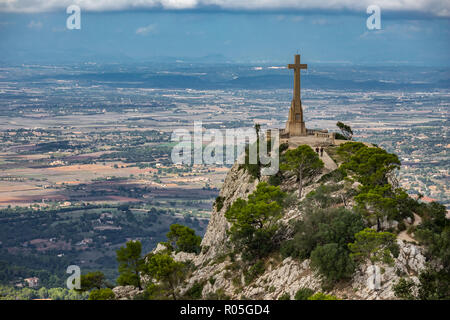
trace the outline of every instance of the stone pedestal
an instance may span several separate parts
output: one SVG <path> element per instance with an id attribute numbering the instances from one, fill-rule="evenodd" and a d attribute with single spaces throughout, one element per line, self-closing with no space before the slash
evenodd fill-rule
<path id="1" fill-rule="evenodd" d="M 290 137 L 291 136 L 306 136 L 307 134 L 306 128 L 305 124 L 303 120 L 303 112 L 301 104 L 301 100 L 298 99 L 297 101 L 295 100 L 292 101 L 290 110 L 288 120 L 286 124 L 286 132 L 288 132 Z"/>

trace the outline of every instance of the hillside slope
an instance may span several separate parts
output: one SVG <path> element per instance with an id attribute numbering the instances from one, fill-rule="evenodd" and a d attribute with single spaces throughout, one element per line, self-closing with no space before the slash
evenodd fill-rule
<path id="1" fill-rule="evenodd" d="M 366 227 L 388 231 L 394 236 L 397 250 L 392 250 L 392 261 L 373 261 L 374 267 L 369 267 L 372 263 L 367 259 L 356 264 L 350 275 L 337 277 L 334 281 L 327 281 L 323 271 L 311 264 L 311 252 L 306 256 L 286 253 L 286 243 L 298 241 L 298 221 L 314 221 L 316 215 L 325 214 L 325 217 L 338 217 L 344 214 L 354 217 L 360 215 L 361 208 L 355 200 L 356 196 L 364 192 L 369 174 L 358 180 L 356 174 L 342 175 L 344 166 L 353 156 L 343 157 L 342 147 L 330 147 L 326 149 L 329 156 L 341 166 L 333 172 L 324 167 L 320 173 L 304 185 L 300 198 L 297 179 L 289 170 L 283 170 L 279 176 L 278 188 L 286 194 L 282 207 L 280 218 L 276 221 L 277 231 L 270 240 L 275 248 L 267 254 L 253 259 L 246 259 L 232 237 L 230 232 L 232 224 L 226 214 L 238 199 L 247 200 L 255 194 L 258 186 L 273 184 L 274 179 L 266 176 L 261 177 L 260 181 L 243 165 L 236 164 L 230 169 L 211 214 L 211 218 L 201 245 L 201 253 L 171 252 L 172 257 L 177 261 L 188 263 L 192 266 L 187 278 L 177 289 L 179 295 L 186 298 L 186 293 L 193 288 L 201 290 L 200 299 L 292 299 L 300 289 L 308 288 L 315 292 L 323 292 L 334 295 L 341 299 L 395 299 L 394 286 L 401 278 L 418 284 L 420 273 L 427 268 L 426 248 L 418 244 L 409 229 L 409 237 L 401 236 L 402 239 L 412 239 L 411 243 L 395 237 L 407 228 L 416 227 L 414 211 L 400 208 L 413 200 L 408 197 L 398 201 L 399 210 L 395 216 L 391 213 L 380 220 L 373 220 L 372 216 L 361 218 Z M 132 297 L 129 292 L 134 288 L 116 287 L 114 291 L 119 299 Z M 166 252 L 166 247 L 161 244 L 151 253 Z M 332 228 L 325 225 L 325 231 L 329 233 L 335 232 Z M 340 263 L 331 261 L 331 268 Z M 366 149 L 381 149 L 362 146 Z M 341 227 L 348 228 L 341 223 Z"/>

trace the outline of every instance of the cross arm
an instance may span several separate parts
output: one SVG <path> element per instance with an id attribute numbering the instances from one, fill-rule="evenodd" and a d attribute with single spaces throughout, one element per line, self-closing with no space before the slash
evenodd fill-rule
<path id="1" fill-rule="evenodd" d="M 291 69 L 307 69 L 307 64 L 288 64 L 288 68 Z"/>

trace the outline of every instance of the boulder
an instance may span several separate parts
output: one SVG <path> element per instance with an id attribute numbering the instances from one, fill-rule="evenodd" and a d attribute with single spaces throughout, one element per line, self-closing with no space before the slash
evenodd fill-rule
<path id="1" fill-rule="evenodd" d="M 140 289 L 130 285 L 126 286 L 119 286 L 115 287 L 112 289 L 115 295 L 117 300 L 132 300 L 138 295 L 143 293 L 143 290 L 140 290 Z"/>

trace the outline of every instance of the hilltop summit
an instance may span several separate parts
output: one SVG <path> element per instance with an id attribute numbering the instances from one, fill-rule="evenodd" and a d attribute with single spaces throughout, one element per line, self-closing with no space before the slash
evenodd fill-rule
<path id="1" fill-rule="evenodd" d="M 325 150 L 335 165 L 335 170 L 323 166 L 318 174 L 304 184 L 300 197 L 296 176 L 291 170 L 283 169 L 291 151 L 310 147 L 304 145 L 294 149 L 284 145 L 280 145 L 282 170 L 275 176 L 262 176 L 259 180 L 246 165 L 235 164 L 229 172 L 214 206 L 209 224 L 201 243 L 201 250 L 198 254 L 172 250 L 165 244 L 160 244 L 148 257 L 160 254 L 169 254 L 174 260 L 190 266 L 185 278 L 175 290 L 179 297 L 192 298 L 192 292 L 196 292 L 195 299 L 292 299 L 300 297 L 302 292 L 323 293 L 342 299 L 398 299 L 402 283 L 408 284 L 409 288 L 420 285 L 424 274 L 431 272 L 430 265 L 446 267 L 448 262 L 446 257 L 431 256 L 430 243 L 424 240 L 423 231 L 427 230 L 418 222 L 436 223 L 435 219 L 445 219 L 445 207 L 420 203 L 408 197 L 405 192 L 397 187 L 391 172 L 399 167 L 398 158 L 381 149 L 358 142 L 348 142 L 339 146 L 328 146 Z M 237 236 L 237 219 L 233 219 L 233 212 L 250 212 L 246 206 L 253 206 L 251 210 L 265 210 L 275 204 L 280 203 L 280 210 L 263 222 L 253 237 L 260 237 L 256 243 L 242 235 Z M 359 237 L 376 236 L 378 241 L 371 249 L 374 254 L 366 259 L 361 259 L 364 252 L 355 250 Z M 144 293 L 133 288 L 118 287 L 114 289 L 117 298 L 130 298 L 130 291 L 138 295 Z M 363 160 L 374 167 L 358 167 L 358 161 Z M 267 196 L 269 206 L 256 209 Z M 384 191 L 375 202 L 371 202 L 380 188 Z M 377 249 L 382 237 L 387 241 L 385 247 Z M 388 206 L 375 208 L 377 202 L 385 202 Z"/>
<path id="2" fill-rule="evenodd" d="M 219 195 L 216 199 L 206 233 L 199 246 L 193 232 L 178 226 L 178 237 L 189 243 L 188 250 L 173 245 L 173 230 L 168 234 L 169 242 L 159 244 L 157 248 L 144 258 L 143 277 L 138 283 L 146 283 L 146 291 L 116 287 L 115 292 L 117 298 L 128 298 L 132 295 L 143 295 L 154 300 L 165 297 L 193 299 L 410 299 L 449 298 L 449 238 L 450 226 L 445 207 L 436 203 L 424 204 L 410 197 L 399 185 L 396 174 L 401 165 L 397 156 L 369 143 L 352 141 L 353 132 L 350 126 L 338 121 L 337 126 L 342 133 L 306 129 L 300 97 L 300 70 L 308 67 L 300 62 L 300 56 L 296 55 L 294 64 L 287 67 L 294 70 L 294 92 L 286 128 L 273 135 L 271 131 L 260 135 L 260 125 L 255 125 L 257 139 L 255 143 L 247 146 L 245 151 L 228 173 Z M 279 158 L 279 169 L 267 176 L 261 150 L 263 145 L 272 147 L 269 156 Z M 257 163 L 250 163 L 250 152 L 256 152 Z"/>

